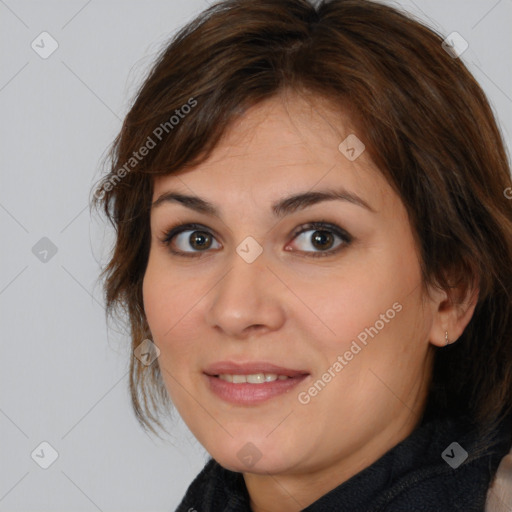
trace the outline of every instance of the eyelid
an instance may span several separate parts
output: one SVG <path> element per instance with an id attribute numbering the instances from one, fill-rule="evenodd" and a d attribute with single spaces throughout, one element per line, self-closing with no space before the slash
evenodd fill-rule
<path id="1" fill-rule="evenodd" d="M 170 243 L 171 239 L 177 235 L 185 231 L 203 231 L 211 234 L 217 239 L 219 238 L 218 234 L 212 229 L 204 225 L 197 223 L 180 223 L 178 222 L 164 230 L 161 241 L 163 243 Z"/>
<path id="2" fill-rule="evenodd" d="M 314 230 L 330 230 L 341 238 L 345 239 L 348 241 L 352 241 L 354 237 L 345 230 L 335 224 L 331 223 L 327 221 L 319 220 L 321 221 L 313 221 L 308 223 L 302 224 L 293 232 L 292 237 L 295 238 L 299 235 L 307 231 Z"/>

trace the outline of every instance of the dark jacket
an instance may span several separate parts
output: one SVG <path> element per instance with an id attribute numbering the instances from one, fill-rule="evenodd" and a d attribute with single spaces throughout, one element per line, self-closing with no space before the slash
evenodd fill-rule
<path id="1" fill-rule="evenodd" d="M 407 438 L 391 449 L 375 462 L 320 498 L 303 511 L 308 512 L 483 512 L 488 488 L 501 460 L 510 450 L 512 443 L 512 419 L 508 418 L 484 436 L 468 420 L 438 419 L 422 423 Z M 250 512 L 249 498 L 242 474 L 226 470 L 211 458 L 190 486 L 176 512 Z"/>

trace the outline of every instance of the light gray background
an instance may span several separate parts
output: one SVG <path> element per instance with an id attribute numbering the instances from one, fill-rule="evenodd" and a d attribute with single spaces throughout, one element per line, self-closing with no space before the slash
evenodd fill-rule
<path id="1" fill-rule="evenodd" d="M 1 348 L 0 391 L 0 511 L 173 511 L 207 456 L 177 417 L 172 441 L 164 442 L 148 437 L 137 424 L 130 407 L 127 383 L 130 340 L 120 329 L 106 330 L 101 288 L 96 283 L 100 263 L 105 260 L 111 235 L 88 212 L 89 191 L 100 175 L 101 158 L 118 131 L 136 89 L 159 49 L 178 28 L 209 4 L 204 0 L 90 0 L 54 1 L 0 0 L 0 150 L 1 166 L 0 211 L 2 242 L 0 273 Z M 462 57 L 485 90 L 497 114 L 507 144 L 512 132 L 512 0 L 403 0 L 397 3 L 445 35 L 457 30 L 470 44 Z M 51 444 L 60 456 L 48 469 L 41 469 L 30 456 L 43 440 Z M 42 59 L 30 46 L 43 30 L 49 32 L 60 46 L 48 59 Z M 45 236 L 57 246 L 57 254 L 42 263 L 31 250 Z"/>

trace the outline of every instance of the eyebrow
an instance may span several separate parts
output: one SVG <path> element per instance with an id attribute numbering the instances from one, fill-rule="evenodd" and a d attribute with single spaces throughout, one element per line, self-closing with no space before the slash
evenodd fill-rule
<path id="1" fill-rule="evenodd" d="M 343 189 L 339 190 L 334 190 L 328 189 L 312 192 L 310 191 L 289 196 L 276 202 L 272 206 L 272 212 L 275 217 L 282 217 L 294 212 L 324 201 L 341 200 L 360 206 L 374 213 L 377 213 L 367 202 L 357 195 Z M 214 216 L 221 217 L 219 210 L 210 202 L 197 196 L 187 195 L 169 191 L 162 194 L 152 204 L 153 209 L 165 203 L 178 203 L 197 212 Z"/>

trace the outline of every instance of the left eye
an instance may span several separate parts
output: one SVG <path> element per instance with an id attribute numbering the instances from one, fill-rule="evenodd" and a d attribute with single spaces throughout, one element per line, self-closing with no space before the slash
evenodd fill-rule
<path id="1" fill-rule="evenodd" d="M 298 245 L 298 251 L 318 253 L 313 255 L 318 256 L 335 253 L 342 245 L 348 245 L 351 241 L 350 236 L 338 227 L 314 223 L 307 226 L 303 226 L 299 232 L 294 238 L 294 244 Z"/>

